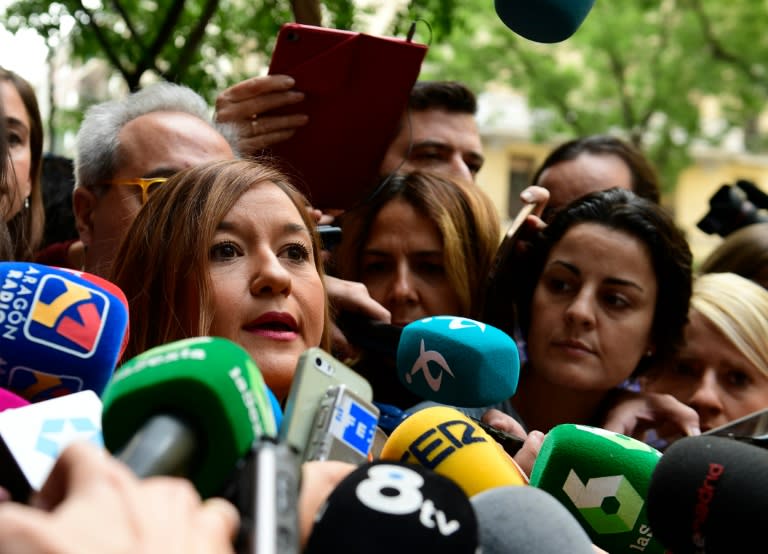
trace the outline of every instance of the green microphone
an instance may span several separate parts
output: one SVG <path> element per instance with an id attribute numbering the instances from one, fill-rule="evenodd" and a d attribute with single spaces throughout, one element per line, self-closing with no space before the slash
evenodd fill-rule
<path id="1" fill-rule="evenodd" d="M 276 436 L 277 432 L 274 416 L 263 379 L 254 361 L 242 347 L 226 339 L 210 337 L 199 337 L 177 341 L 151 349 L 128 361 L 116 370 L 103 395 L 102 427 L 105 447 L 141 477 L 156 475 L 174 475 L 190 478 L 203 498 L 218 494 L 238 460 L 247 453 L 256 439 Z"/>
<path id="2" fill-rule="evenodd" d="M 600 428 L 571 424 L 563 424 L 555 427 L 547 433 L 530 476 L 530 485 L 544 490 L 558 499 L 579 522 L 595 545 L 613 554 L 626 554 L 642 552 L 646 554 L 663 554 L 667 551 L 653 536 L 647 517 L 646 498 L 652 474 L 661 456 L 659 451 L 636 439 Z"/>

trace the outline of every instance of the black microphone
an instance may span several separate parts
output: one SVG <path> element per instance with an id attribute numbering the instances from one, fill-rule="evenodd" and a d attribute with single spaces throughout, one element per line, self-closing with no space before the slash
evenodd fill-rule
<path id="1" fill-rule="evenodd" d="M 655 537 L 668 549 L 678 554 L 695 553 L 711 554 L 755 551 L 756 545 L 764 544 L 763 526 L 768 512 L 768 450 L 724 437 L 702 436 L 682 438 L 671 445 L 664 453 L 653 472 L 647 496 L 647 509 L 649 521 Z"/>
<path id="2" fill-rule="evenodd" d="M 594 5 L 594 0 L 495 0 L 495 7 L 497 14 L 504 24 L 517 34 L 532 41 L 542 43 L 555 43 L 563 41 L 573 35 L 580 26 Z"/>
<path id="3" fill-rule="evenodd" d="M 320 510 L 303 554 L 312 554 L 364 552 L 368 554 L 385 554 L 419 552 L 461 553 L 475 554 L 478 546 L 478 524 L 470 501 L 459 486 L 449 479 L 419 466 L 394 462 L 377 461 L 359 466 L 339 483 Z"/>

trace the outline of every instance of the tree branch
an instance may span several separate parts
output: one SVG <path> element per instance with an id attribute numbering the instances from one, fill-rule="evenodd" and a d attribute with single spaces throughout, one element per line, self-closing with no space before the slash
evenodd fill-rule
<path id="1" fill-rule="evenodd" d="M 173 0 L 166 13 L 161 25 L 156 34 L 149 47 L 143 50 L 143 54 L 136 66 L 136 72 L 139 77 L 147 70 L 151 68 L 158 69 L 156 66 L 156 59 L 163 47 L 167 42 L 180 18 L 183 12 L 186 0 Z"/>
<path id="2" fill-rule="evenodd" d="M 688 0 L 699 23 L 706 43 L 711 53 L 714 58 L 731 64 L 750 79 L 760 83 L 765 87 L 766 85 L 764 77 L 753 70 L 749 63 L 736 55 L 726 50 L 723 45 L 714 32 L 711 22 L 699 0 Z"/>
<path id="3" fill-rule="evenodd" d="M 96 22 L 92 13 L 89 9 L 85 7 L 82 0 L 78 0 L 78 4 L 81 10 L 85 13 L 88 18 L 88 25 L 92 30 L 96 38 L 110 62 L 120 73 L 131 88 L 134 76 L 128 69 L 124 67 L 121 61 L 117 55 L 113 50 L 111 45 Z"/>
<path id="4" fill-rule="evenodd" d="M 119 0 L 113 0 L 112 4 L 117 12 L 121 17 L 125 23 L 127 28 L 133 39 L 138 45 L 143 52 L 145 47 L 142 41 L 142 37 L 140 35 L 137 31 L 131 19 Z"/>
<path id="5" fill-rule="evenodd" d="M 190 64 L 193 56 L 203 39 L 207 25 L 215 14 L 219 5 L 219 0 L 207 0 L 202 13 L 198 19 L 194 28 L 186 39 L 172 71 L 167 72 L 167 79 L 173 82 L 179 82 L 182 78 Z"/>

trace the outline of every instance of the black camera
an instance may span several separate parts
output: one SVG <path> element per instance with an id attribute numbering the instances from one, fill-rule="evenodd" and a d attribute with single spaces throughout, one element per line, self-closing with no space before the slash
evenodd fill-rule
<path id="1" fill-rule="evenodd" d="M 709 234 L 717 234 L 723 237 L 740 228 L 755 223 L 768 222 L 768 196 L 753 183 L 746 180 L 741 179 L 736 181 L 735 185 L 725 184 L 709 199 L 710 210 L 697 224 L 698 228 Z"/>

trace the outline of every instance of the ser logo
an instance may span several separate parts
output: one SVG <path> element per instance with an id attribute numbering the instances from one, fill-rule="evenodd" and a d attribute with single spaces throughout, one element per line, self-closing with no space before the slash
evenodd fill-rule
<path id="1" fill-rule="evenodd" d="M 33 301 L 29 316 L 24 328 L 25 336 L 31 341 L 83 358 L 90 358 L 97 349 L 109 308 L 109 298 L 101 292 L 74 282 L 58 275 L 45 275 L 41 280 Z"/>

